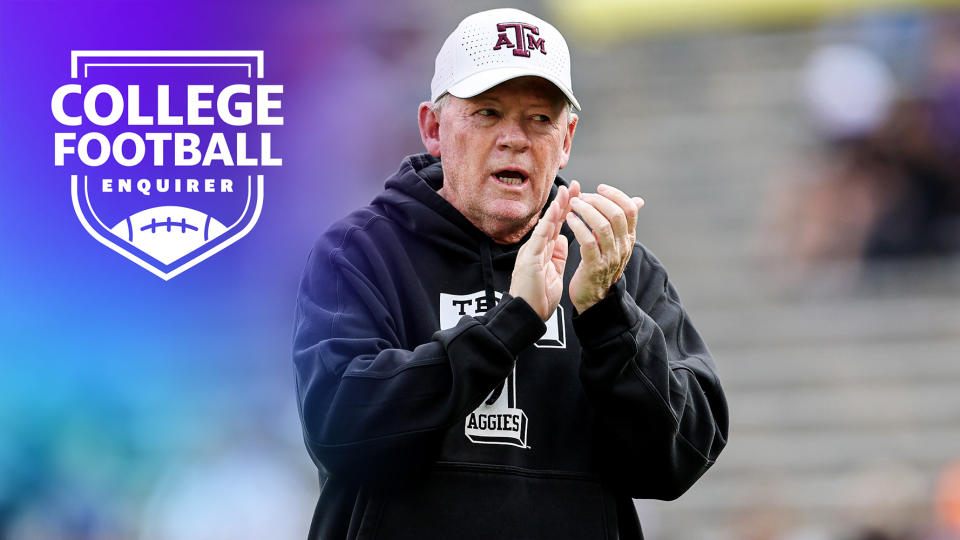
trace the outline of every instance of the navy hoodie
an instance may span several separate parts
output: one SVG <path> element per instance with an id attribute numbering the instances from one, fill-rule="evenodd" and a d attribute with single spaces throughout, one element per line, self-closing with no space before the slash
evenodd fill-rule
<path id="1" fill-rule="evenodd" d="M 311 252 L 298 293 L 294 345 L 297 390 L 307 449 L 320 471 L 321 491 L 309 538 L 332 539 L 626 539 L 643 537 L 631 498 L 676 499 L 713 464 L 727 439 L 727 407 L 711 354 L 692 325 L 661 264 L 638 243 L 623 276 L 604 300 L 578 314 L 567 296 L 569 281 L 580 261 L 578 245 L 566 224 L 562 232 L 571 242 L 559 308 L 546 325 L 525 301 L 506 294 L 519 245 L 496 245 L 437 193 L 444 180 L 439 160 L 426 154 L 408 157 L 373 202 L 331 226 Z M 565 181 L 557 177 L 549 199 Z"/>

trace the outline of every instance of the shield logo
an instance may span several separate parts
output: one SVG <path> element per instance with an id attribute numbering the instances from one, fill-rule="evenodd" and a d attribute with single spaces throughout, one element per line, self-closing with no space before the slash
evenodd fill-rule
<path id="1" fill-rule="evenodd" d="M 70 185 L 73 208 L 83 228 L 101 244 L 167 281 L 228 247 L 250 233 L 261 215 L 264 193 L 264 167 L 281 166 L 283 161 L 271 154 L 271 126 L 283 126 L 279 97 L 283 85 L 264 84 L 263 51 L 71 51 L 71 83 L 59 87 L 50 102 L 55 118 L 69 129 L 56 133 L 56 165 L 73 167 Z"/>
<path id="2" fill-rule="evenodd" d="M 114 218 L 101 218 L 102 211 L 98 213 L 91 199 L 88 176 L 71 175 L 71 192 L 74 209 L 84 228 L 99 242 L 161 278 L 167 280 L 194 266 L 242 238 L 254 227 L 261 213 L 263 200 L 263 175 L 248 176 L 245 199 L 241 212 L 224 222 L 222 212 L 209 212 L 202 209 L 168 204 L 140 209 L 118 219 L 114 211 Z"/>

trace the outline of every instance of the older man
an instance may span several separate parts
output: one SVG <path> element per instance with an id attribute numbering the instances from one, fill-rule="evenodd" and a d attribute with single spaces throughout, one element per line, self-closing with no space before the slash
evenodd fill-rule
<path id="1" fill-rule="evenodd" d="M 419 106 L 419 128 L 428 153 L 407 157 L 376 200 L 332 226 L 314 246 L 299 290 L 294 359 L 307 449 L 320 470 L 321 493 L 311 530 L 311 538 L 519 538 L 526 539 L 643 538 L 631 498 L 676 498 L 712 465 L 727 440 L 727 408 L 711 355 L 690 322 L 661 264 L 635 240 L 636 217 L 642 202 L 606 185 L 589 195 L 556 175 L 568 162 L 577 123 L 566 42 L 550 24 L 519 10 L 499 9 L 468 16 L 447 39 L 437 57 L 431 101 Z"/>

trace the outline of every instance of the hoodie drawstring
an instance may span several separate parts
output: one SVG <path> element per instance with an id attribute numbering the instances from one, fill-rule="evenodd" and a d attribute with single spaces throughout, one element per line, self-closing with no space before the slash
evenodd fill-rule
<path id="1" fill-rule="evenodd" d="M 491 308 L 496 305 L 497 301 L 495 294 L 494 283 L 494 276 L 492 255 L 489 242 L 481 242 L 481 258 L 483 279 L 487 304 Z M 492 405 L 500 396 L 505 384 L 499 384 L 491 393 L 486 402 L 487 405 Z"/>
<path id="2" fill-rule="evenodd" d="M 481 257 L 482 269 L 487 305 L 491 308 L 496 305 L 497 301 L 495 294 L 494 283 L 494 274 L 492 256 L 491 250 L 488 242 L 482 242 Z"/>

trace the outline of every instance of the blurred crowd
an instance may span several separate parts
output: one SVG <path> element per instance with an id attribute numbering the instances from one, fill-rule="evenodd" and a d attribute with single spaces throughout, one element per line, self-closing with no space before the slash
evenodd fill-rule
<path id="1" fill-rule="evenodd" d="M 960 459 L 945 468 L 931 489 L 919 472 L 905 465 L 889 464 L 866 467 L 858 476 L 857 480 L 849 485 L 850 515 L 843 518 L 848 525 L 845 533 L 820 527 L 816 518 L 804 519 L 783 505 L 779 505 L 773 500 L 766 506 L 752 508 L 739 518 L 732 528 L 738 540 L 960 540 Z M 919 499 L 933 501 L 930 505 L 916 503 Z"/>
<path id="2" fill-rule="evenodd" d="M 776 205 L 778 250 L 792 264 L 811 264 L 839 260 L 872 261 L 897 258 L 956 254 L 960 249 L 960 14 L 910 12 L 905 14 L 882 14 L 826 24 L 820 32 L 822 43 L 811 55 L 805 69 L 802 87 L 812 126 L 821 145 L 799 169 Z"/>

